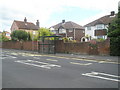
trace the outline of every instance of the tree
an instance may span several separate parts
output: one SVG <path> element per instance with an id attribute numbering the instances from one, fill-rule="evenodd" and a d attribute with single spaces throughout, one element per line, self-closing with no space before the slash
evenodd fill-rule
<path id="1" fill-rule="evenodd" d="M 16 30 L 12 32 L 11 37 L 12 40 L 19 41 L 24 40 L 28 40 L 28 33 L 25 31 L 20 30 Z"/>
<path id="2" fill-rule="evenodd" d="M 50 30 L 46 28 L 40 28 L 40 30 L 38 30 L 39 34 L 39 36 L 49 36 L 54 33 L 50 32 Z"/>
<path id="3" fill-rule="evenodd" d="M 120 50 L 120 6 L 118 10 L 118 15 L 117 16 L 112 22 L 109 26 L 108 29 L 108 37 L 110 37 L 110 54 L 113 55 L 120 56 L 120 52 L 119 54 Z"/>
<path id="4" fill-rule="evenodd" d="M 45 28 L 40 28 L 40 30 L 38 30 L 39 36 L 51 36 L 53 34 L 52 31 L 51 33 L 49 29 Z M 51 38 L 52 41 L 54 38 Z M 39 38 L 39 37 L 38 36 L 38 38 Z M 43 39 L 43 38 L 42 37 L 42 39 Z"/>

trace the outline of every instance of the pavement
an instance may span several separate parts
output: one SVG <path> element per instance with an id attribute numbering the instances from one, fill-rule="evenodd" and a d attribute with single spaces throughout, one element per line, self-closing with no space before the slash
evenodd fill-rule
<path id="1" fill-rule="evenodd" d="M 91 55 L 77 54 L 69 54 L 61 53 L 57 53 L 55 54 L 42 54 L 43 55 L 49 55 L 56 56 L 65 57 L 74 58 L 85 59 L 94 60 L 105 61 L 103 60 L 114 61 L 120 63 L 119 59 L 120 61 L 120 57 L 118 56 L 113 56 L 105 55 L 107 56 L 103 55 Z M 38 51 L 31 51 L 23 50 L 9 49 L 4 49 L 6 50 L 10 50 L 18 52 L 21 52 L 35 54 L 41 54 L 41 53 L 36 52 Z"/>

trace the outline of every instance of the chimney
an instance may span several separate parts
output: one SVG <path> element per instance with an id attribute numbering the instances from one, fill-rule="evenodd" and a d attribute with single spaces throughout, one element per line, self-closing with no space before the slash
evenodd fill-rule
<path id="1" fill-rule="evenodd" d="M 62 23 L 65 23 L 65 20 L 62 20 Z"/>
<path id="2" fill-rule="evenodd" d="M 26 17 L 25 17 L 24 21 L 26 24 L 27 20 Z"/>
<path id="3" fill-rule="evenodd" d="M 37 20 L 36 25 L 37 26 L 39 27 L 39 20 Z"/>
<path id="4" fill-rule="evenodd" d="M 109 16 L 114 16 L 115 15 L 115 11 L 111 11 L 111 15 Z"/>

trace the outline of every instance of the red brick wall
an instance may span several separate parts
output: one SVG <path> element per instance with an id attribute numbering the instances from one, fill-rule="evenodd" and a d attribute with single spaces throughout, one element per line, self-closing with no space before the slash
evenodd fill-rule
<path id="1" fill-rule="evenodd" d="M 106 40 L 106 41 L 96 43 L 98 44 L 98 49 L 99 55 L 109 55 L 110 53 L 110 40 Z"/>
<path id="2" fill-rule="evenodd" d="M 3 42 L 2 44 L 2 48 L 13 49 L 21 49 L 22 47 L 21 48 L 22 44 L 19 42 L 10 41 L 8 42 Z"/>
<path id="3" fill-rule="evenodd" d="M 15 49 L 28 50 L 37 50 L 38 46 L 37 47 L 37 42 L 33 41 L 35 42 L 29 41 L 22 42 L 14 41 L 11 41 L 7 42 L 3 42 L 2 44 L 2 48 L 11 49 Z"/>
<path id="4" fill-rule="evenodd" d="M 56 49 L 56 52 L 60 53 L 64 53 L 65 51 L 65 46 L 63 40 L 60 40 L 55 42 L 56 46 L 55 51 Z"/>
<path id="5" fill-rule="evenodd" d="M 64 43 L 61 39 L 60 41 L 56 41 L 55 44 L 56 44 L 56 48 L 55 49 L 57 53 L 71 53 L 86 54 L 101 55 L 109 55 L 110 53 L 110 41 L 108 40 L 101 42 L 97 42 L 96 44 L 97 48 L 93 49 L 95 48 L 90 47 L 89 42 L 75 43 Z M 38 44 L 35 40 L 34 42 L 30 41 L 22 42 L 23 43 L 19 42 L 16 42 L 10 41 L 8 42 L 3 42 L 2 44 L 2 48 L 13 49 L 29 50 L 33 50 L 37 51 L 38 49 Z"/>
<path id="6" fill-rule="evenodd" d="M 65 43 L 62 41 L 57 41 L 56 46 L 56 52 L 61 53 L 75 53 L 84 54 L 88 54 L 89 52 L 89 48 L 88 43 L 83 42 L 85 43 Z"/>
<path id="7" fill-rule="evenodd" d="M 96 45 L 97 47 L 96 48 L 92 48 L 89 44 L 91 44 L 89 42 L 75 43 L 65 43 L 62 41 L 57 41 L 56 44 L 56 52 L 61 53 L 75 53 L 82 54 L 97 55 L 109 55 L 110 51 L 110 42 L 111 41 L 107 40 L 102 42 L 97 42 Z"/>
<path id="8" fill-rule="evenodd" d="M 65 43 L 65 52 L 69 53 L 67 52 L 72 53 L 86 54 L 89 52 L 89 48 L 88 43 Z"/>

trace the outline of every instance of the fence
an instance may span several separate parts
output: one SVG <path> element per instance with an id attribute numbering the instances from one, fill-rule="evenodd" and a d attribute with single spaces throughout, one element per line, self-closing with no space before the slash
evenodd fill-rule
<path id="1" fill-rule="evenodd" d="M 55 49 L 57 53 L 71 53 L 82 54 L 97 55 L 109 55 L 110 53 L 110 41 L 108 40 L 101 42 L 97 42 L 96 44 L 92 45 L 92 44 L 88 42 L 76 43 L 64 43 L 61 39 L 60 41 L 56 41 L 55 44 Z M 31 50 L 38 51 L 38 42 L 36 41 L 32 41 L 20 42 L 16 41 L 18 42 L 8 41 L 10 42 L 3 42 L 2 44 L 2 48 L 11 49 L 27 50 Z"/>

